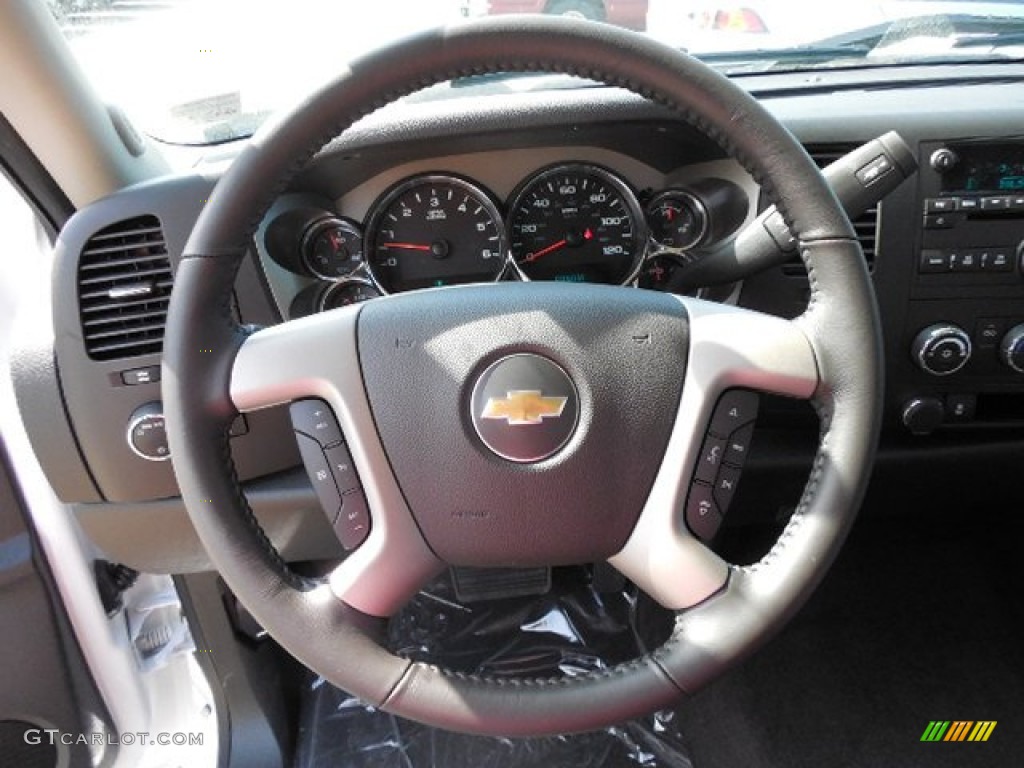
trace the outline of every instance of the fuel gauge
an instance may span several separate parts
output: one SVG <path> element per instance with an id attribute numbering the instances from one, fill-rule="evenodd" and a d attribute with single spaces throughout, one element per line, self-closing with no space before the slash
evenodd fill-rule
<path id="1" fill-rule="evenodd" d="M 363 263 L 363 240 L 361 231 L 357 224 L 347 219 L 332 217 L 315 222 L 309 229 L 303 239 L 302 253 L 304 265 L 312 275 L 329 280 L 337 280 L 350 274 Z"/>
<path id="2" fill-rule="evenodd" d="M 708 223 L 707 211 L 701 200 L 691 193 L 681 190 L 669 190 L 659 194 L 652 199 L 646 208 L 651 237 L 659 247 L 677 251 L 692 248 L 701 243 L 707 233 Z"/>

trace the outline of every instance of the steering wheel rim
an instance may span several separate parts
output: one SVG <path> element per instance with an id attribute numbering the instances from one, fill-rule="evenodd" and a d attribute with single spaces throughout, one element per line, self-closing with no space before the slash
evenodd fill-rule
<path id="1" fill-rule="evenodd" d="M 224 580 L 278 642 L 309 667 L 339 686 L 395 714 L 453 730 L 499 735 L 536 735 L 594 729 L 652 711 L 702 687 L 758 647 L 796 611 L 826 572 L 852 523 L 866 486 L 879 427 L 882 391 L 881 332 L 870 281 L 852 227 L 820 174 L 794 138 L 746 93 L 698 61 L 639 36 L 607 25 L 576 25 L 559 19 L 495 18 L 427 32 L 352 62 L 346 71 L 275 124 L 264 127 L 222 177 L 194 228 L 176 275 L 165 340 L 162 386 L 174 470 L 195 528 Z M 236 324 L 229 308 L 234 278 L 259 222 L 288 181 L 325 144 L 361 117 L 408 93 L 457 77 L 501 71 L 560 72 L 623 87 L 668 107 L 723 146 L 761 185 L 797 236 L 810 279 L 811 299 L 806 314 L 791 322 L 681 299 L 693 338 L 673 439 L 685 442 L 689 453 L 716 394 L 729 386 L 749 386 L 811 399 L 822 418 L 821 440 L 809 481 L 794 516 L 768 555 L 752 567 L 720 567 L 679 530 L 678 478 L 661 466 L 650 499 L 664 491 L 663 503 L 648 502 L 624 547 L 609 560 L 663 603 L 678 610 L 672 638 L 651 654 L 602 672 L 572 679 L 508 680 L 460 674 L 393 656 L 377 644 L 371 614 L 387 614 L 350 583 L 311 584 L 293 574 L 262 532 L 240 489 L 226 435 L 237 412 L 285 402 L 299 393 L 325 397 L 354 436 L 357 467 L 374 481 L 368 493 L 373 515 L 405 505 L 397 484 L 375 481 L 388 458 L 374 432 L 373 415 L 362 392 L 357 343 L 358 307 L 254 333 Z M 295 333 L 325 349 L 335 334 L 334 357 L 350 362 L 306 377 L 297 357 L 294 370 L 267 372 L 266 362 L 293 342 Z M 386 527 L 406 526 L 405 548 L 413 563 L 397 579 L 396 594 L 406 594 L 444 565 L 408 520 L 386 512 Z M 693 556 L 704 565 L 686 572 L 700 585 L 660 587 L 675 574 L 673 560 L 657 549 L 667 530 L 678 546 L 670 556 Z M 347 574 L 357 572 L 362 551 L 357 549 Z M 538 301 L 555 288 L 533 285 Z M 463 299 L 485 289 L 455 288 Z"/>

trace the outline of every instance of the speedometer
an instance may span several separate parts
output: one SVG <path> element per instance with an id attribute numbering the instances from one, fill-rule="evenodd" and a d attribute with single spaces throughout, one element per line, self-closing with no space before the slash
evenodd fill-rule
<path id="1" fill-rule="evenodd" d="M 424 175 L 407 179 L 391 189 L 375 204 L 367 231 L 368 257 L 369 267 L 379 285 L 390 293 L 434 286 L 493 281 L 501 277 L 506 265 L 504 228 L 500 214 L 486 191 L 465 179 L 444 175 Z"/>
<path id="2" fill-rule="evenodd" d="M 511 249 L 516 265 L 528 279 L 624 284 L 635 277 L 643 258 L 647 234 L 645 219 L 634 194 L 626 183 L 605 169 L 592 165 L 573 164 L 551 167 L 528 179 L 514 196 L 509 215 Z"/>

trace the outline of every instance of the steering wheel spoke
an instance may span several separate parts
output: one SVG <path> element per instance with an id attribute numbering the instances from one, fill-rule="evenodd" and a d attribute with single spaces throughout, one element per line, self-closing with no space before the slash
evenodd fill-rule
<path id="1" fill-rule="evenodd" d="M 360 308 L 354 306 L 261 330 L 246 339 L 236 355 L 229 389 L 234 406 L 244 413 L 307 398 L 319 398 L 327 403 L 336 416 L 361 485 L 354 501 L 346 500 L 338 511 L 327 511 L 337 532 L 343 530 L 344 519 L 351 515 L 368 516 L 369 534 L 335 570 L 329 580 L 333 593 L 350 606 L 366 614 L 383 617 L 391 615 L 417 591 L 423 583 L 444 567 L 423 540 L 392 472 L 376 430 L 357 361 L 356 319 Z"/>
<path id="2" fill-rule="evenodd" d="M 810 341 L 798 323 L 734 307 L 681 297 L 689 315 L 690 351 L 680 402 L 666 454 L 643 512 L 626 546 L 609 561 L 665 607 L 675 610 L 693 607 L 722 588 L 728 577 L 728 565 L 702 543 L 696 534 L 708 530 L 700 523 L 705 515 L 715 516 L 712 531 L 720 521 L 720 513 L 712 496 L 713 476 L 705 477 L 697 470 L 719 402 L 730 410 L 734 407 L 720 397 L 734 388 L 807 399 L 813 395 L 819 384 L 818 368 Z"/>

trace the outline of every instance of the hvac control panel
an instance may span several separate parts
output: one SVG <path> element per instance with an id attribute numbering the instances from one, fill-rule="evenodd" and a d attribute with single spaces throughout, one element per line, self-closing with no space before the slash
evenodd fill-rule
<path id="1" fill-rule="evenodd" d="M 901 413 L 904 425 L 914 434 L 927 434 L 942 427 L 1024 427 L 1024 141 L 922 142 L 919 205 L 920 227 L 908 315 L 902 343 L 912 370 Z"/>

